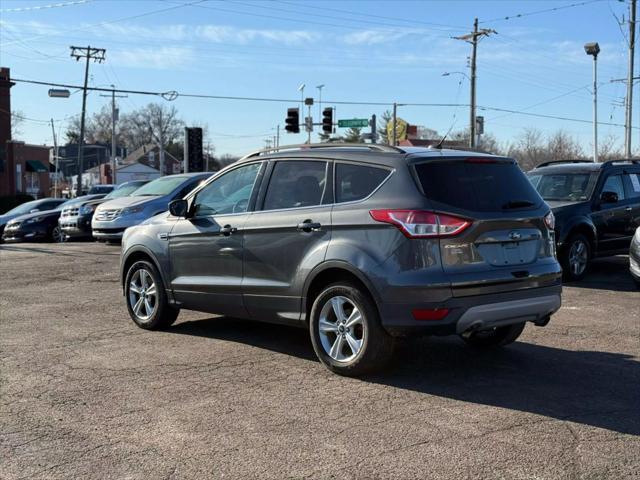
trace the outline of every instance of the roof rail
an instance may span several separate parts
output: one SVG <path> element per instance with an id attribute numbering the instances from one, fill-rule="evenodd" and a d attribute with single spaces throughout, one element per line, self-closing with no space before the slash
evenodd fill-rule
<path id="1" fill-rule="evenodd" d="M 273 153 L 285 150 L 307 150 L 316 149 L 339 148 L 364 149 L 381 152 L 396 153 L 406 153 L 403 149 L 389 145 L 383 144 L 346 143 L 340 142 L 333 143 L 327 142 L 328 143 L 305 144 L 301 144 L 285 145 L 277 147 L 269 147 L 252 152 L 239 159 L 244 160 L 266 154 Z"/>
<path id="2" fill-rule="evenodd" d="M 577 159 L 573 159 L 575 160 L 557 160 L 544 162 L 536 166 L 535 168 L 539 168 L 548 166 L 552 165 L 561 164 L 582 163 L 593 163 L 593 161 L 589 160 Z"/>
<path id="3" fill-rule="evenodd" d="M 620 159 L 618 160 L 610 160 L 603 162 L 602 163 L 603 168 L 604 168 L 615 165 L 623 164 L 640 164 L 640 160 L 636 159 Z"/>

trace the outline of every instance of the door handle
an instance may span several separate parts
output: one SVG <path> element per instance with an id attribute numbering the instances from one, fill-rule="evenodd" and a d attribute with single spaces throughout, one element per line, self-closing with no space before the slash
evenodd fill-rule
<path id="1" fill-rule="evenodd" d="M 317 222 L 313 222 L 312 220 L 305 220 L 305 221 L 298 224 L 297 227 L 298 230 L 308 232 L 315 231 L 319 231 L 321 228 L 321 224 Z"/>
<path id="2" fill-rule="evenodd" d="M 222 227 L 221 226 L 219 233 L 223 235 L 228 236 L 232 234 L 233 233 L 237 232 L 237 228 L 233 227 L 230 225 L 226 225 Z"/>

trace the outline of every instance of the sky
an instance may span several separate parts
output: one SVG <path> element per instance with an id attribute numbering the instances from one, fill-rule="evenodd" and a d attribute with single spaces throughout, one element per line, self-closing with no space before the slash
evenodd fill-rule
<path id="1" fill-rule="evenodd" d="M 503 143 L 514 141 L 526 128 L 535 127 L 547 135 L 561 129 L 578 139 L 588 153 L 592 147 L 592 58 L 584 54 L 583 43 L 597 41 L 602 49 L 598 59 L 599 121 L 624 125 L 625 84 L 611 81 L 627 76 L 627 26 L 617 23 L 628 18 L 628 3 L 615 0 L 577 1 L 514 1 L 184 0 L 0 0 L 0 66 L 9 67 L 13 78 L 82 85 L 85 65 L 70 58 L 70 44 L 106 48 L 106 62 L 90 64 L 90 86 L 186 94 L 269 98 L 283 101 L 268 102 L 178 97 L 170 102 L 158 96 L 131 95 L 118 101 L 122 114 L 153 101 L 174 105 L 187 125 L 208 125 L 209 138 L 218 153 L 242 154 L 259 148 L 281 128 L 281 144 L 303 143 L 307 136 L 283 133 L 287 107 L 295 107 L 301 96 L 298 87 L 305 83 L 304 96 L 314 97 L 313 121 L 319 121 L 317 85 L 322 85 L 322 106 L 334 106 L 331 102 L 378 103 L 382 105 L 336 104 L 337 119 L 378 117 L 396 101 L 399 116 L 411 124 L 426 126 L 442 134 L 468 128 L 470 44 L 452 38 L 472 31 L 475 16 L 482 27 L 498 32 L 482 39 L 478 47 L 477 114 L 485 116 L 485 130 Z M 71 117 L 80 113 L 82 95 L 75 90 L 69 99 L 48 98 L 46 86 L 18 83 L 12 90 L 12 109 L 26 116 L 20 139 L 33 144 L 52 144 L 51 119 L 62 133 Z M 600 125 L 598 138 L 616 137 L 621 146 L 625 132 L 622 126 Z M 88 113 L 98 111 L 111 100 L 93 91 L 87 98 Z M 579 122 L 500 112 L 493 108 L 585 120 Z M 639 93 L 634 94 L 635 124 L 640 125 Z M 458 104 L 462 106 L 405 106 L 409 104 Z M 640 145 L 640 129 L 633 130 L 635 148 Z"/>

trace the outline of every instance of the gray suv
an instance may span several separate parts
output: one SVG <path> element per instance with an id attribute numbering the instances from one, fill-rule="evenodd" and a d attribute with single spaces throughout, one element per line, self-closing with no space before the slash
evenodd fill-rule
<path id="1" fill-rule="evenodd" d="M 512 159 L 459 151 L 382 146 L 321 144 L 252 153 L 214 176 L 183 199 L 172 201 L 169 211 L 125 232 L 122 245 L 121 280 L 129 314 L 138 327 L 161 330 L 173 324 L 181 308 L 309 328 L 315 354 L 331 370 L 342 375 L 359 375 L 382 366 L 391 355 L 396 337 L 416 334 L 457 335 L 474 347 L 504 346 L 516 340 L 528 321 L 543 327 L 561 304 L 561 269 L 555 257 L 553 214 Z"/>

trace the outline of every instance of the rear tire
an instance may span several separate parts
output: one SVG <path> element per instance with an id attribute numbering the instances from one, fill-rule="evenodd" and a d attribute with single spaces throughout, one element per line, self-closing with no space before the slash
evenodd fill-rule
<path id="1" fill-rule="evenodd" d="M 583 279 L 588 271 L 589 263 L 592 257 L 592 249 L 589 241 L 583 234 L 573 234 L 568 239 L 560 252 L 559 258 L 563 269 L 563 276 L 566 281 L 575 281 Z"/>
<path id="2" fill-rule="evenodd" d="M 387 364 L 393 354 L 393 338 L 382 328 L 376 305 L 366 292 L 356 285 L 344 282 L 339 282 L 328 286 L 318 295 L 313 304 L 310 322 L 310 334 L 314 350 L 322 364 L 336 374 L 347 376 L 358 376 L 378 370 Z"/>
<path id="3" fill-rule="evenodd" d="M 526 322 L 523 322 L 515 324 L 496 328 L 489 330 L 476 331 L 459 335 L 467 345 L 477 348 L 489 348 L 505 346 L 515 342 L 524 330 Z"/>
<path id="4" fill-rule="evenodd" d="M 125 284 L 125 298 L 128 311 L 133 321 L 141 328 L 151 330 L 162 330 L 171 326 L 175 321 L 180 311 L 169 305 L 161 277 L 155 266 L 147 260 L 141 260 L 133 264 L 127 272 Z"/>

